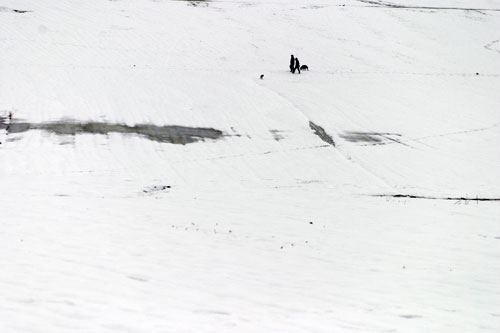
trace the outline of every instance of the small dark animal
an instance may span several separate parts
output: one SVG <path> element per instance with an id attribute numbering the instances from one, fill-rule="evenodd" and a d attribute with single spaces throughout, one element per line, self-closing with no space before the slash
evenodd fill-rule
<path id="1" fill-rule="evenodd" d="M 260 77 L 260 79 L 263 79 L 264 78 L 264 74 L 261 74 Z"/>
<path id="2" fill-rule="evenodd" d="M 307 70 L 308 71 L 309 70 L 307 65 L 302 65 L 301 67 L 300 65 L 300 70 Z"/>

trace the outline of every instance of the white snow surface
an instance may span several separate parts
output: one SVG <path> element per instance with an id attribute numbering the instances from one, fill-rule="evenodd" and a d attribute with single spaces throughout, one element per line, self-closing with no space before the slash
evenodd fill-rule
<path id="1" fill-rule="evenodd" d="M 0 332 L 500 332 L 500 201 L 480 201 L 500 198 L 500 0 L 439 0 L 343 1 L 331 0 L 233 0 L 202 2 L 154 0 L 0 0 L 0 229 Z M 223 137 L 184 144 L 162 142 L 140 135 L 119 133 L 62 135 L 38 129 L 12 131 L 16 123 L 43 124 L 52 122 L 102 123 L 132 126 L 144 124 L 213 128 L 223 132 Z M 292 75 L 288 68 L 291 53 L 311 70 Z M 324 129 L 336 145 L 323 141 L 310 126 L 310 122 Z"/>

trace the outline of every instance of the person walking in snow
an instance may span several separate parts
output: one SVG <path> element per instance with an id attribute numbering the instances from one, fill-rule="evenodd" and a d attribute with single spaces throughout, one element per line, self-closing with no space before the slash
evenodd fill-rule
<path id="1" fill-rule="evenodd" d="M 295 71 L 295 59 L 293 55 L 291 55 L 290 64 L 290 66 L 289 67 L 291 72 L 294 73 Z"/>
<path id="2" fill-rule="evenodd" d="M 297 58 L 295 58 L 295 66 L 294 71 L 297 70 L 300 75 L 300 66 L 299 59 Z"/>

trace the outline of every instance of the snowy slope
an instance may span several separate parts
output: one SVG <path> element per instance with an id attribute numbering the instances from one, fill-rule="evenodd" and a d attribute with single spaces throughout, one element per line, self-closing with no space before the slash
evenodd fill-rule
<path id="1" fill-rule="evenodd" d="M 497 332 L 500 328 L 500 201 L 500 112 L 500 2 L 491 0 L 331 1 L 214 1 L 206 2 L 123 0 L 62 1 L 0 0 L 0 260 L 0 331 L 5 332 L 207 332 Z M 192 143 L 176 144 L 163 136 L 176 125 L 196 134 Z M 290 53 L 311 69 L 294 76 L 287 70 Z M 196 138 L 206 128 L 223 132 L 219 139 Z"/>

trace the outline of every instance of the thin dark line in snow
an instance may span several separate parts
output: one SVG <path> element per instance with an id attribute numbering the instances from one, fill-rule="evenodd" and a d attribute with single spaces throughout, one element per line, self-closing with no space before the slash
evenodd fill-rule
<path id="1" fill-rule="evenodd" d="M 180 160 L 172 161 L 172 163 L 196 162 L 201 161 L 206 161 L 224 159 L 235 158 L 264 155 L 279 153 L 286 153 L 291 151 L 308 150 L 331 147 L 329 145 L 319 145 L 303 147 L 299 147 L 280 150 L 276 150 L 260 152 L 243 154 L 238 154 L 219 156 L 208 158 L 198 159 L 184 160 Z"/>
<path id="2" fill-rule="evenodd" d="M 477 132 L 488 130 L 499 126 L 500 124 L 500 123 L 496 123 L 498 124 L 493 124 L 492 126 L 481 128 L 474 129 L 462 131 L 453 132 L 440 134 L 427 136 L 423 137 L 411 138 L 407 140 L 411 141 L 417 141 L 432 138 L 443 137 L 455 135 Z"/>
<path id="3" fill-rule="evenodd" d="M 472 198 L 470 197 L 447 197 L 425 196 L 421 195 L 403 194 L 375 194 L 377 195 L 370 195 L 374 197 L 398 198 L 421 199 L 436 200 L 461 201 L 469 202 L 472 201 L 500 201 L 500 198 L 495 198 L 479 197 L 477 196 Z"/>
<path id="4" fill-rule="evenodd" d="M 500 50 L 494 49 L 491 47 L 495 44 L 499 42 L 500 42 L 500 39 L 496 40 L 495 40 L 491 42 L 484 46 L 484 48 L 490 51 L 494 51 L 500 53 Z"/>
<path id="5" fill-rule="evenodd" d="M 471 8 L 449 7 L 442 7 L 420 6 L 415 6 L 401 5 L 383 1 L 363 0 L 357 0 L 357 1 L 368 4 L 375 5 L 375 7 L 389 8 L 404 9 L 415 9 L 438 10 L 451 10 L 474 11 L 500 11 L 500 9 L 492 8 Z"/>
<path id="6" fill-rule="evenodd" d="M 481 73 L 476 74 L 475 72 L 470 72 L 466 73 L 462 72 L 447 72 L 449 73 L 443 72 L 401 72 L 393 71 L 389 72 L 381 71 L 340 71 L 328 71 L 325 73 L 332 75 L 403 75 L 426 76 L 453 76 L 472 77 L 476 77 L 480 74 L 481 77 L 500 77 L 500 73 L 490 73 L 492 74 L 485 73 Z"/>
<path id="7" fill-rule="evenodd" d="M 32 12 L 29 10 L 22 10 L 16 9 L 0 6 L 0 12 L 9 12 L 21 14 L 26 13 Z"/>

